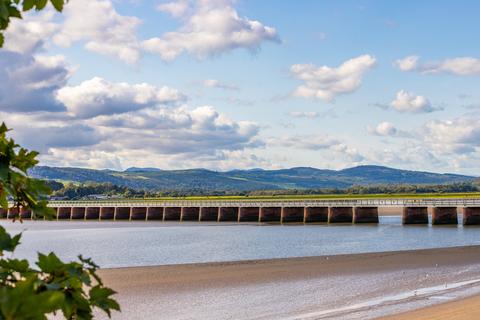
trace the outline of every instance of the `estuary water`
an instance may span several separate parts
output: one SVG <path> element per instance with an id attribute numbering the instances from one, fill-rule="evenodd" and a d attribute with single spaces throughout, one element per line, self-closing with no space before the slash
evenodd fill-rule
<path id="1" fill-rule="evenodd" d="M 400 217 L 395 216 L 380 217 L 380 224 L 376 225 L 269 225 L 263 224 L 159 222 L 55 221 L 26 221 L 22 224 L 4 220 L 0 224 L 12 233 L 23 232 L 22 244 L 16 252 L 15 257 L 33 260 L 37 252 L 47 253 L 54 250 L 61 258 L 71 260 L 81 253 L 86 257 L 90 257 L 103 268 L 178 264 L 263 259 L 330 255 L 463 246 L 480 244 L 480 227 L 446 226 L 402 226 Z"/>

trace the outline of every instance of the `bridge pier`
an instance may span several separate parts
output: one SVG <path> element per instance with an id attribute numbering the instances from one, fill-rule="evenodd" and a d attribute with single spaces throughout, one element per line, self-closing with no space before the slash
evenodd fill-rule
<path id="1" fill-rule="evenodd" d="M 328 223 L 352 223 L 353 221 L 353 207 L 331 207 L 329 208 L 328 219 Z"/>
<path id="2" fill-rule="evenodd" d="M 304 214 L 305 208 L 303 207 L 282 207 L 281 216 L 281 223 L 288 223 L 299 222 L 303 223 L 304 221 Z"/>
<path id="3" fill-rule="evenodd" d="M 85 216 L 85 220 L 99 220 L 100 216 L 100 207 L 87 207 L 86 210 Z"/>
<path id="4" fill-rule="evenodd" d="M 144 220 L 146 219 L 147 209 L 146 207 L 132 207 L 130 211 L 131 212 L 130 216 L 130 220 Z"/>
<path id="5" fill-rule="evenodd" d="M 463 208 L 463 225 L 479 225 L 480 223 L 480 207 L 467 207 Z"/>
<path id="6" fill-rule="evenodd" d="M 80 219 L 83 220 L 85 219 L 86 208 L 84 207 L 72 207 L 71 214 L 71 218 L 72 220 L 76 220 Z M 58 212 L 58 209 L 57 210 Z"/>
<path id="7" fill-rule="evenodd" d="M 219 222 L 226 221 L 238 221 L 238 214 L 239 208 L 237 207 L 220 207 L 219 210 L 218 216 L 218 220 Z"/>
<path id="8" fill-rule="evenodd" d="M 56 215 L 57 220 L 70 220 L 72 216 L 72 208 L 70 207 L 58 207 L 56 210 L 57 214 Z"/>
<path id="9" fill-rule="evenodd" d="M 202 207 L 201 206 L 200 211 L 199 221 L 218 221 L 218 214 L 219 208 L 217 207 Z"/>
<path id="10" fill-rule="evenodd" d="M 130 220 L 131 212 L 131 208 L 129 207 L 115 207 L 114 220 Z"/>
<path id="11" fill-rule="evenodd" d="M 17 207 L 12 207 L 14 208 L 9 208 L 7 213 L 7 217 L 8 219 L 12 219 L 18 215 L 18 211 L 19 212 Z"/>
<path id="12" fill-rule="evenodd" d="M 100 220 L 110 220 L 114 219 L 115 215 L 115 207 L 101 207 L 100 212 Z"/>
<path id="13" fill-rule="evenodd" d="M 282 208 L 280 207 L 261 207 L 260 210 L 259 218 L 259 222 L 281 222 L 281 216 Z"/>
<path id="14" fill-rule="evenodd" d="M 379 222 L 378 209 L 378 207 L 356 207 L 354 208 L 353 219 L 353 223 L 375 223 L 375 224 Z"/>
<path id="15" fill-rule="evenodd" d="M 328 207 L 305 207 L 304 220 L 305 223 L 317 223 L 328 222 Z"/>
<path id="16" fill-rule="evenodd" d="M 432 212 L 432 225 L 458 224 L 457 207 L 433 207 Z"/>
<path id="17" fill-rule="evenodd" d="M 8 210 L 1 208 L 0 209 L 0 218 L 2 219 L 6 219 L 8 215 Z"/>
<path id="18" fill-rule="evenodd" d="M 163 220 L 164 214 L 164 208 L 162 207 L 148 207 L 147 210 L 147 215 L 146 220 L 150 221 L 151 220 Z"/>
<path id="19" fill-rule="evenodd" d="M 426 207 L 404 207 L 403 210 L 402 219 L 402 223 L 405 224 L 428 224 L 428 208 Z"/>
<path id="20" fill-rule="evenodd" d="M 20 210 L 20 217 L 23 219 L 32 219 L 32 210 L 29 208 L 22 207 Z"/>
<path id="21" fill-rule="evenodd" d="M 239 209 L 238 222 L 258 222 L 259 220 L 259 214 L 260 208 L 258 207 L 240 207 Z"/>
<path id="22" fill-rule="evenodd" d="M 198 207 L 182 207 L 181 212 L 181 221 L 199 221 L 200 212 L 200 208 Z"/>
<path id="23" fill-rule="evenodd" d="M 164 221 L 180 221 L 181 213 L 181 207 L 165 207 L 164 210 Z"/>

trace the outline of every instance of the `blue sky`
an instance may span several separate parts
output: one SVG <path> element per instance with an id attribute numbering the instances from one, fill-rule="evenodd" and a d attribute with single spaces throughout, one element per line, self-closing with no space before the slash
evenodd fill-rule
<path id="1" fill-rule="evenodd" d="M 117 169 L 139 166 L 173 169 L 200 167 L 218 170 L 261 167 L 266 169 L 305 166 L 337 169 L 363 164 L 377 164 L 408 169 L 478 174 L 480 155 L 480 55 L 478 41 L 480 3 L 476 1 L 339 1 L 204 0 L 147 1 L 71 0 L 62 15 L 52 12 L 28 15 L 24 21 L 16 21 L 6 33 L 6 43 L 0 54 L 0 79 L 7 84 L 0 89 L 0 117 L 15 129 L 12 134 L 23 144 L 40 151 L 42 164 Z"/>

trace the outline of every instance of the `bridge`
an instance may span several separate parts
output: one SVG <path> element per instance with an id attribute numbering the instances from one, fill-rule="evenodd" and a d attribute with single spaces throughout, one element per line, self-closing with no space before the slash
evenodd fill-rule
<path id="1" fill-rule="evenodd" d="M 458 211 L 462 210 L 462 224 L 467 225 L 480 225 L 480 198 L 445 199 L 410 199 L 361 199 L 339 200 L 227 200 L 166 200 L 124 199 L 89 201 L 52 201 L 48 204 L 56 211 L 56 220 L 93 220 L 134 221 L 138 220 L 149 221 L 209 221 L 289 223 L 378 223 L 378 209 L 382 207 L 397 207 L 402 210 L 402 224 L 429 224 L 429 208 L 431 208 L 431 221 L 432 225 L 449 224 L 459 224 Z M 24 219 L 33 219 L 36 214 L 27 208 L 20 208 L 20 216 Z M 0 209 L 0 218 L 11 218 L 19 212 L 14 208 L 7 211 Z"/>

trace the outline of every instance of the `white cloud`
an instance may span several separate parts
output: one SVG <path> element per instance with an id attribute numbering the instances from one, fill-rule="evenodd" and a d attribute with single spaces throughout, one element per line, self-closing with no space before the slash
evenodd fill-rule
<path id="1" fill-rule="evenodd" d="M 217 88 L 227 90 L 238 90 L 238 87 L 234 85 L 221 82 L 219 80 L 213 79 L 207 79 L 203 81 L 203 86 L 206 87 L 213 88 Z"/>
<path id="2" fill-rule="evenodd" d="M 268 140 L 268 145 L 299 149 L 314 150 L 316 151 L 321 150 L 328 149 L 342 143 L 338 140 L 333 138 L 327 135 L 292 135 L 294 136 L 273 137 Z"/>
<path id="3" fill-rule="evenodd" d="M 480 118 L 473 116 L 464 116 L 451 120 L 433 120 L 426 123 L 424 127 L 424 138 L 426 143 L 435 151 L 443 153 L 470 153 L 474 152 L 480 148 Z"/>
<path id="4" fill-rule="evenodd" d="M 76 116 L 84 118 L 94 117 L 100 115 L 116 114 L 145 108 L 160 104 L 174 104 L 184 100 L 185 96 L 177 90 L 169 87 L 158 87 L 145 83 L 131 85 L 123 82 L 119 83 L 113 83 L 98 77 L 95 77 L 76 86 L 67 86 L 60 89 L 57 94 L 57 99 L 64 104 L 69 112 Z"/>
<path id="5" fill-rule="evenodd" d="M 0 110 L 15 112 L 56 111 L 61 111 L 66 108 L 55 99 L 56 92 L 65 85 L 71 74 L 72 70 L 68 66 L 63 56 L 33 56 L 29 53 L 23 54 L 7 51 L 0 51 Z"/>
<path id="6" fill-rule="evenodd" d="M 91 51 L 106 55 L 113 56 L 127 63 L 136 63 L 140 57 L 140 51 L 139 42 L 136 36 L 136 29 L 142 21 L 134 16 L 123 16 L 118 13 L 110 0 L 77 0 L 68 2 L 62 14 L 65 18 L 59 32 L 53 38 L 54 42 L 58 45 L 67 47 L 78 41 L 86 41 L 85 48 Z"/>
<path id="7" fill-rule="evenodd" d="M 396 61 L 396 65 L 403 71 L 416 71 L 425 74 L 433 74 L 448 73 L 461 76 L 474 75 L 480 75 L 480 59 L 472 57 L 460 57 L 450 58 L 439 61 L 431 61 L 423 63 L 419 63 L 419 56 L 410 56 Z"/>
<path id="8" fill-rule="evenodd" d="M 400 70 L 405 71 L 409 71 L 413 70 L 417 67 L 419 58 L 419 56 L 411 55 L 413 56 L 408 56 L 402 59 L 399 59 L 395 61 L 395 64 Z"/>
<path id="9" fill-rule="evenodd" d="M 3 50 L 6 50 L 23 54 L 32 53 L 43 47 L 46 38 L 47 39 L 59 30 L 59 25 L 53 22 L 54 12 L 47 9 L 45 12 L 37 14 L 25 14 L 23 19 L 13 19 L 5 32 L 5 41 Z"/>
<path id="10" fill-rule="evenodd" d="M 414 95 L 413 93 L 405 91 L 405 90 L 398 91 L 395 99 L 389 104 L 392 108 L 400 112 L 421 113 L 426 113 L 434 111 L 438 109 L 433 108 L 430 102 L 426 97 L 418 95 Z"/>
<path id="11" fill-rule="evenodd" d="M 179 18 L 186 14 L 190 8 L 190 5 L 189 0 L 178 0 L 180 1 L 169 2 L 160 4 L 157 6 L 157 10 L 168 13 L 174 17 Z"/>
<path id="12" fill-rule="evenodd" d="M 375 127 L 369 127 L 367 128 L 369 133 L 380 136 L 393 136 L 397 134 L 398 132 L 397 128 L 390 122 L 385 121 L 380 123 Z"/>
<path id="13" fill-rule="evenodd" d="M 312 64 L 297 64 L 292 66 L 290 70 L 295 78 L 304 81 L 304 84 L 300 86 L 295 90 L 294 95 L 305 98 L 315 98 L 330 101 L 338 95 L 349 93 L 353 92 L 360 87 L 364 74 L 372 68 L 376 62 L 375 58 L 370 55 L 363 55 L 346 61 L 336 68 L 325 66 L 318 67 Z"/>
<path id="14" fill-rule="evenodd" d="M 184 52 L 191 54 L 201 59 L 220 54 L 238 48 L 245 48 L 251 50 L 258 50 L 263 41 L 278 41 L 278 36 L 275 29 L 264 25 L 260 22 L 240 16 L 233 6 L 233 0 L 198 0 L 190 8 L 185 8 L 185 1 L 181 0 L 162 5 L 159 9 L 169 12 L 175 17 L 183 16 L 181 27 L 176 31 L 166 33 L 159 37 L 152 38 L 143 42 L 143 48 L 150 52 L 159 54 L 163 60 L 171 61 Z"/>
<path id="15" fill-rule="evenodd" d="M 310 119 L 319 117 L 319 113 L 317 112 L 305 112 L 297 111 L 293 111 L 289 113 L 290 116 L 296 118 L 310 118 Z"/>

